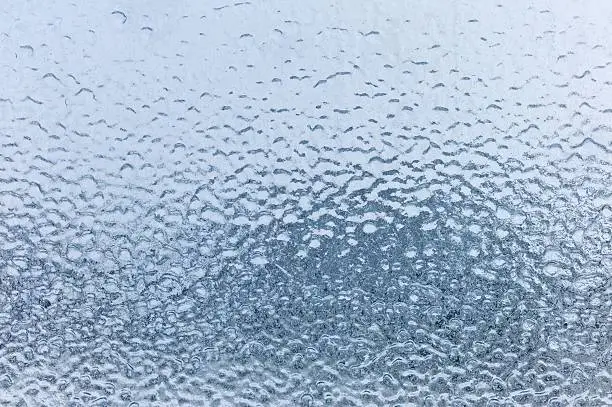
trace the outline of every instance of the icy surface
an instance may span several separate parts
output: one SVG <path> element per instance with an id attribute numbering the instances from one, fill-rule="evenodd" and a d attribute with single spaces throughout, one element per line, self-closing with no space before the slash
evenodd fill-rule
<path id="1" fill-rule="evenodd" d="M 0 406 L 383 406 L 612 405 L 612 41 L 612 2 L 582 1 L 313 1 L 34 1 L 4 0 L 0 14 Z"/>

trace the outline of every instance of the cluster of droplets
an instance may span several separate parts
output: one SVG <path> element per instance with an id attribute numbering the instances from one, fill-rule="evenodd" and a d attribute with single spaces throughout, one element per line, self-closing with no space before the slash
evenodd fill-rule
<path id="1" fill-rule="evenodd" d="M 58 0 L 49 5 L 33 0 L 0 11 L 0 71 L 9 84 L 0 90 L 0 405 L 210 406 L 601 405 L 611 404 L 612 242 L 611 159 L 612 79 L 607 6 L 574 10 L 558 5 L 455 5 L 445 10 L 436 5 L 371 2 L 361 6 L 342 0 L 326 4 L 251 3 L 205 4 L 149 2 L 146 12 L 125 1 L 78 6 Z"/>

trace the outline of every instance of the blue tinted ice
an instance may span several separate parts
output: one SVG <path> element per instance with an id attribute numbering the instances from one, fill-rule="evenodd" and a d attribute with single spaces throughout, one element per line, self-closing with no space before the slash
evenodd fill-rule
<path id="1" fill-rule="evenodd" d="M 591 1 L 432 2 L 408 1 L 82 1 L 4 0 L 0 12 L 0 406 L 417 406 L 612 405 L 612 29 L 612 3 Z"/>

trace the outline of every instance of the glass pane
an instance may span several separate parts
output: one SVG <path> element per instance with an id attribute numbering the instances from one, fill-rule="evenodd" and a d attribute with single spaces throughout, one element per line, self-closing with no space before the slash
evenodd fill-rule
<path id="1" fill-rule="evenodd" d="M 612 2 L 581 1 L 441 2 L 401 1 L 152 1 L 104 0 L 93 2 L 8 0 L 0 8 L 0 406 L 377 406 L 612 405 L 612 246 L 612 31 Z"/>

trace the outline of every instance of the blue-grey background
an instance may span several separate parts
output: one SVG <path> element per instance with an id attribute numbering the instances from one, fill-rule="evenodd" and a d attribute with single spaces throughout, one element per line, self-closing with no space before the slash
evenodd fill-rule
<path id="1" fill-rule="evenodd" d="M 0 406 L 385 406 L 612 405 L 612 175 L 612 3 L 593 1 L 244 1 L 4 1 L 0 9 Z"/>

